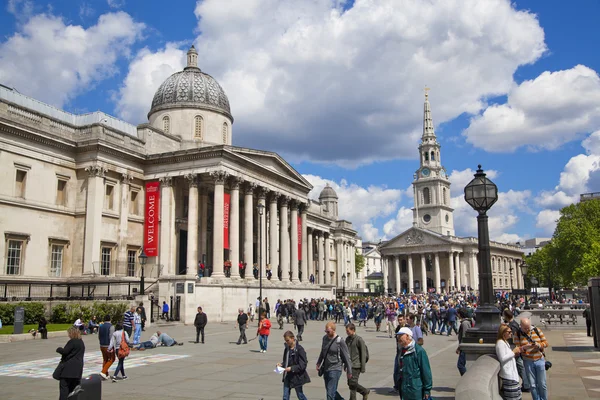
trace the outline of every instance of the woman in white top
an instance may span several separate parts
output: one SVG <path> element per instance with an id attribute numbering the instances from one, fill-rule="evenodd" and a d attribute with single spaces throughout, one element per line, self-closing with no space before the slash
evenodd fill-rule
<path id="1" fill-rule="evenodd" d="M 118 359 L 118 364 L 113 375 L 111 378 L 113 382 L 117 382 L 119 372 L 121 372 L 122 380 L 126 380 L 127 376 L 125 375 L 124 366 L 124 361 L 125 357 L 119 357 L 119 350 L 121 346 L 121 343 L 123 336 L 128 344 L 130 339 L 127 333 L 123 328 L 122 323 L 118 322 L 115 327 L 115 331 L 112 336 L 110 342 L 109 346 L 107 350 L 109 353 L 113 351 Z"/>
<path id="2" fill-rule="evenodd" d="M 512 332 L 510 326 L 504 324 L 499 327 L 496 345 L 496 354 L 501 366 L 499 374 L 502 381 L 501 395 L 503 399 L 522 399 L 522 395 L 516 363 L 515 357 L 520 353 L 520 347 L 517 347 L 512 351 L 507 340 L 512 337 Z"/>

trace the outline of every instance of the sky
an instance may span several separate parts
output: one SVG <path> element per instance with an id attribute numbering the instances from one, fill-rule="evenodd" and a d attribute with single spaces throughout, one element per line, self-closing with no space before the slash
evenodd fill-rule
<path id="1" fill-rule="evenodd" d="M 450 176 L 456 235 L 477 236 L 476 214 L 463 200 L 463 190 L 480 163 L 499 189 L 499 200 L 490 211 L 490 238 L 512 243 L 535 237 L 551 237 L 561 208 L 578 201 L 580 193 L 600 191 L 600 55 L 598 51 L 600 2 L 532 1 L 476 0 L 179 0 L 175 2 L 130 0 L 53 1 L 9 0 L 0 12 L 0 83 L 39 100 L 76 114 L 100 110 L 134 124 L 145 123 L 154 92 L 167 77 L 183 68 L 187 49 L 193 44 L 198 49 L 199 68 L 216 78 L 228 95 L 234 120 L 233 145 L 278 152 L 315 186 L 309 196 L 316 198 L 327 183 L 338 192 L 340 218 L 351 221 L 364 241 L 388 240 L 412 226 L 412 176 L 419 167 L 417 150 L 422 132 L 424 88 L 428 86 L 433 120 L 441 151 L 441 161 Z"/>

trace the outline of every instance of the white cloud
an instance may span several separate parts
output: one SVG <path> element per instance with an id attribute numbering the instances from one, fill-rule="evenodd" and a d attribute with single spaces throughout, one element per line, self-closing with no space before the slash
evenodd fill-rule
<path id="1" fill-rule="evenodd" d="M 378 241 L 381 237 L 379 233 L 379 229 L 373 226 L 374 225 L 370 223 L 366 223 L 364 224 L 363 224 L 360 230 L 363 241 L 367 241 L 372 242 Z"/>
<path id="2" fill-rule="evenodd" d="M 117 8 L 121 8 L 125 5 L 126 1 L 124 0 L 107 0 L 109 7 L 119 9 Z"/>
<path id="3" fill-rule="evenodd" d="M 560 212 L 555 210 L 543 210 L 538 213 L 536 221 L 536 228 L 540 229 L 541 236 L 545 236 L 550 237 L 552 236 L 556 227 L 556 223 L 560 216 Z"/>
<path id="4" fill-rule="evenodd" d="M 416 145 L 421 131 L 423 88 L 426 84 L 433 88 L 431 96 L 436 123 L 450 120 L 463 113 L 477 113 L 482 107 L 481 97 L 506 93 L 513 83 L 512 74 L 521 65 L 535 62 L 545 51 L 544 34 L 535 15 L 525 11 L 516 11 L 508 0 L 487 0 L 484 5 L 476 0 L 397 1 L 393 0 L 356 0 L 351 9 L 343 10 L 340 1 L 250 0 L 199 0 L 195 10 L 200 34 L 196 44 L 201 69 L 217 78 L 228 94 L 237 126 L 233 144 L 272 149 L 289 158 L 290 154 L 314 161 L 353 165 L 371 161 L 415 156 L 412 143 Z M 130 111 L 123 107 L 122 115 L 138 115 L 138 110 Z"/>
<path id="5" fill-rule="evenodd" d="M 461 171 L 457 170 L 453 170 L 449 175 L 449 179 L 451 183 L 451 195 L 454 196 L 463 195 L 465 186 L 473 179 L 476 172 L 470 168 Z M 496 170 L 488 170 L 484 171 L 487 177 L 492 180 L 500 176 Z"/>
<path id="6" fill-rule="evenodd" d="M 34 11 L 34 3 L 29 0 L 8 0 L 6 9 L 9 13 L 14 15 L 17 20 L 21 23 L 29 19 Z"/>
<path id="7" fill-rule="evenodd" d="M 386 222 L 383 227 L 384 235 L 385 233 L 384 239 L 390 239 L 394 237 L 403 232 L 412 226 L 413 222 L 413 212 L 411 208 L 405 207 L 400 207 L 397 213 L 395 218 Z"/>
<path id="8" fill-rule="evenodd" d="M 172 74 L 182 69 L 185 65 L 186 52 L 179 49 L 177 43 L 168 43 L 165 48 L 153 53 L 147 48 L 140 50 L 130 64 L 128 73 L 115 98 L 117 116 L 137 124 L 147 120 L 146 116 L 150 108 L 154 93 L 163 81 Z"/>
<path id="9" fill-rule="evenodd" d="M 85 2 L 80 4 L 79 12 L 79 16 L 82 21 L 83 21 L 92 16 L 95 14 L 95 10 L 87 3 L 86 4 Z"/>
<path id="10" fill-rule="evenodd" d="M 561 190 L 555 192 L 553 191 L 543 191 L 536 197 L 535 201 L 539 206 L 552 209 L 559 209 L 561 208 L 577 202 L 578 200 L 578 195 L 570 196 Z"/>
<path id="11" fill-rule="evenodd" d="M 462 134 L 475 146 L 491 152 L 510 152 L 525 145 L 533 149 L 555 149 L 567 142 L 571 141 L 600 128 L 600 108 L 596 105 L 600 104 L 600 78 L 594 70 L 582 65 L 578 65 L 571 69 L 554 72 L 546 71 L 533 80 L 525 81 L 510 90 L 506 104 L 489 106 L 483 113 L 471 119 L 470 125 Z"/>
<path id="12" fill-rule="evenodd" d="M 132 44 L 139 39 L 145 26 L 134 21 L 131 16 L 123 12 L 100 15 L 97 24 L 85 29 L 81 26 L 66 24 L 62 18 L 48 14 L 39 14 L 31 17 L 16 33 L 0 44 L 0 83 L 14 87 L 22 93 L 51 104 L 60 107 L 78 94 L 92 89 L 95 83 L 117 73 L 116 61 L 119 57 L 128 56 Z"/>

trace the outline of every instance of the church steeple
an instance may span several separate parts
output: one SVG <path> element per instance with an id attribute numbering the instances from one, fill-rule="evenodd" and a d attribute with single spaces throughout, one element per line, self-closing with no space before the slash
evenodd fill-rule
<path id="1" fill-rule="evenodd" d="M 413 211 L 413 225 L 445 235 L 454 235 L 453 219 L 452 214 L 453 210 L 450 206 L 450 183 L 445 170 L 441 163 L 441 146 L 437 140 L 431 114 L 431 107 L 428 95 L 429 88 L 425 88 L 425 96 L 423 120 L 423 134 L 418 148 L 419 152 L 420 167 L 416 172 L 413 183 L 415 194 L 415 207 Z"/>

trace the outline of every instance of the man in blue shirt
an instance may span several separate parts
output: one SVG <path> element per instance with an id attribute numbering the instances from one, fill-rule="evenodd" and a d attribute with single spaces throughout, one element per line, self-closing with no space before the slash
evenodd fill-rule
<path id="1" fill-rule="evenodd" d="M 129 338 L 132 338 L 131 334 L 135 326 L 134 317 L 135 308 L 133 305 L 129 310 L 124 313 L 123 318 L 123 327 L 124 329 L 127 333 Z"/>
<path id="2" fill-rule="evenodd" d="M 165 302 L 167 301 L 163 301 L 162 312 L 162 318 L 168 321 L 169 319 L 168 315 L 169 309 L 169 305 Z"/>
<path id="3" fill-rule="evenodd" d="M 457 316 L 457 312 L 453 305 L 451 303 L 447 311 L 447 315 L 448 331 L 447 336 L 451 335 L 452 329 L 457 334 L 458 334 L 458 330 L 456 326 Z"/>

